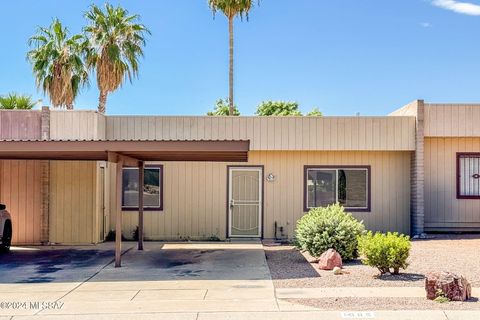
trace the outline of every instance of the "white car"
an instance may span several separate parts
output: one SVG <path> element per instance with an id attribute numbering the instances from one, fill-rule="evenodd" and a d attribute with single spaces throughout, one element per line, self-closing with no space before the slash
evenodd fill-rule
<path id="1" fill-rule="evenodd" d="M 4 204 L 0 204 L 0 251 L 9 251 L 11 245 L 12 235 L 12 226 L 11 217 Z"/>

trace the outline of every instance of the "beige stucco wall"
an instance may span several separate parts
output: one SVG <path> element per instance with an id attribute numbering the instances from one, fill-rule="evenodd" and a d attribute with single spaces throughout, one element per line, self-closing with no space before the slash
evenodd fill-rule
<path id="1" fill-rule="evenodd" d="M 264 236 L 271 239 L 274 235 L 274 222 L 278 221 L 279 225 L 284 226 L 289 237 L 293 236 L 296 221 L 303 215 L 303 181 L 304 165 L 371 165 L 371 213 L 355 213 L 356 217 L 363 220 L 369 229 L 378 230 L 392 230 L 408 233 L 410 228 L 409 222 L 410 206 L 410 162 L 411 152 L 299 152 L 253 151 L 249 154 L 249 162 L 243 165 L 264 165 L 265 175 L 272 173 L 277 177 L 274 182 L 264 182 Z M 153 211 L 145 213 L 145 235 L 147 239 L 179 239 L 183 238 L 200 239 L 215 235 L 223 239 L 226 234 L 227 165 L 232 163 L 164 162 L 164 212 Z M 137 212 L 123 212 L 123 234 L 129 237 L 137 225 Z M 110 213 L 110 228 L 114 228 L 114 193 L 110 192 L 109 203 Z M 115 184 L 114 175 L 110 174 L 109 186 L 112 191 Z M 114 166 L 110 166 L 110 173 L 114 172 Z"/>
<path id="2" fill-rule="evenodd" d="M 480 200 L 470 199 L 456 199 L 456 152 L 480 152 L 480 137 L 470 138 L 425 138 L 425 223 L 426 231 L 480 231 Z"/>

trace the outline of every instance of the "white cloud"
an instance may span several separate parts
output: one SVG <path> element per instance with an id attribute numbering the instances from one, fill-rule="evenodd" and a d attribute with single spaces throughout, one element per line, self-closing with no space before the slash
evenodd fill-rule
<path id="1" fill-rule="evenodd" d="M 428 28 L 432 26 L 431 23 L 427 22 L 423 22 L 419 24 L 421 25 L 419 26 L 425 27 L 423 28 Z"/>
<path id="2" fill-rule="evenodd" d="M 453 11 L 457 13 L 475 16 L 480 16 L 480 5 L 475 4 L 473 3 L 465 2 L 461 2 L 454 0 L 433 0 L 432 3 L 433 5 L 449 10 Z"/>

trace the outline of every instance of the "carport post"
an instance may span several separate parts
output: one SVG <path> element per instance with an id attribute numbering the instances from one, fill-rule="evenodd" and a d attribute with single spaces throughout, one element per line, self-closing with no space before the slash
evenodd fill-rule
<path id="1" fill-rule="evenodd" d="M 138 203 L 139 207 L 138 224 L 138 250 L 143 250 L 143 235 L 144 215 L 143 217 L 144 209 L 144 201 L 143 197 L 144 193 L 144 161 L 139 161 L 139 171 L 138 169 L 139 175 L 138 179 L 139 183 L 139 193 Z"/>
<path id="2" fill-rule="evenodd" d="M 116 225 L 115 232 L 116 230 L 115 239 L 115 267 L 121 267 L 121 253 L 122 231 L 122 187 L 123 165 L 123 160 L 118 158 L 116 169 L 116 191 L 115 189 L 116 195 Z"/>

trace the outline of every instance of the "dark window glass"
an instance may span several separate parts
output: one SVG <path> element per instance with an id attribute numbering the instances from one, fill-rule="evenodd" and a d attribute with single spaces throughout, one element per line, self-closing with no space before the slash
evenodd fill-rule
<path id="1" fill-rule="evenodd" d="M 144 175 L 144 190 L 143 194 L 144 200 L 144 208 L 161 208 L 161 192 L 160 188 L 161 184 L 161 168 L 145 168 Z M 138 208 L 138 190 L 139 186 L 138 179 L 138 168 L 125 168 L 123 171 L 123 187 L 122 208 Z"/>
<path id="2" fill-rule="evenodd" d="M 360 168 L 350 169 L 344 169 L 340 168 L 336 169 L 317 169 L 307 169 L 306 190 L 306 202 L 307 208 L 322 207 L 339 202 L 343 207 L 350 208 L 364 209 L 368 208 L 368 170 Z"/>
<path id="3" fill-rule="evenodd" d="M 307 198 L 308 206 L 309 208 L 326 206 L 332 204 L 336 203 L 336 194 L 337 190 L 336 185 L 336 170 L 308 170 L 307 187 L 308 193 Z"/>
<path id="4" fill-rule="evenodd" d="M 338 171 L 338 201 L 342 206 L 352 208 L 367 208 L 367 170 L 353 170 L 343 169 Z"/>

